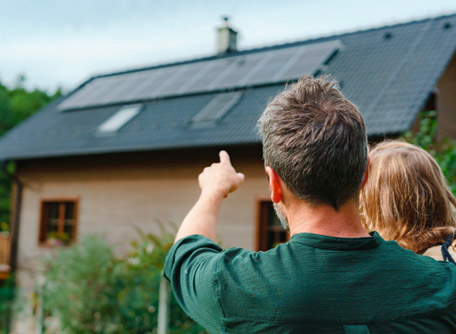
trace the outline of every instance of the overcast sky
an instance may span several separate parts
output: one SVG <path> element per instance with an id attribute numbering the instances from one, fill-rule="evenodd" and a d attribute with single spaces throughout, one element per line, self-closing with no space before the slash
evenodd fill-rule
<path id="1" fill-rule="evenodd" d="M 52 91 L 61 86 L 67 91 L 74 88 L 92 75 L 101 73 L 205 56 L 215 53 L 215 28 L 221 24 L 221 16 L 230 15 L 232 25 L 239 31 L 238 48 L 244 49 L 362 29 L 446 14 L 456 13 L 456 0 L 317 0 L 142 0 L 0 0 L 0 81 L 10 86 L 14 85 L 18 75 L 23 74 L 27 77 L 27 87 L 45 89 Z"/>

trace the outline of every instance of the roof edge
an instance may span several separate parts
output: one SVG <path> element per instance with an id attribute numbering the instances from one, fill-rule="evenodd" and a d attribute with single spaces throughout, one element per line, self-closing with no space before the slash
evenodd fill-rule
<path id="1" fill-rule="evenodd" d="M 261 146 L 261 139 L 255 141 L 237 142 L 229 143 L 209 144 L 205 145 L 201 144 L 189 145 L 179 145 L 163 146 L 155 148 L 147 147 L 128 148 L 126 147 L 122 149 L 102 149 L 86 150 L 62 153 L 52 153 L 36 155 L 13 156 L 7 157 L 0 157 L 0 162 L 7 162 L 24 161 L 44 159 L 61 159 L 75 157 L 85 157 L 115 154 L 130 154 L 150 152 L 174 151 L 192 149 L 214 149 L 226 147 L 226 148 L 241 147 L 248 147 Z"/>
<path id="2" fill-rule="evenodd" d="M 98 78 L 133 73 L 143 71 L 188 64 L 210 60 L 228 58 L 245 54 L 267 51 L 273 49 L 297 46 L 302 44 L 315 43 L 330 39 L 336 39 L 355 34 L 390 28 L 394 28 L 406 25 L 426 22 L 431 20 L 442 19 L 456 16 L 456 11 L 455 13 L 428 17 L 420 19 L 415 19 L 411 21 L 400 22 L 396 23 L 368 28 L 367 27 L 359 30 L 352 30 L 330 35 L 331 34 L 313 37 L 307 39 L 256 47 L 237 51 L 238 52 L 228 53 L 222 56 L 214 55 L 207 56 L 191 59 L 180 60 L 168 63 L 164 63 L 148 66 L 110 72 L 97 74 L 92 76 L 82 84 L 79 87 L 92 80 Z"/>

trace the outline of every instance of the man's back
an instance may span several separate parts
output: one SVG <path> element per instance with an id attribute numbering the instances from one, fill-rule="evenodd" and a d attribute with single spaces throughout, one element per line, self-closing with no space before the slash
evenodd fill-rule
<path id="1" fill-rule="evenodd" d="M 213 333 L 303 333 L 308 332 L 335 333 L 452 333 L 456 325 L 456 267 L 451 264 L 440 263 L 401 248 L 394 242 L 386 242 L 375 233 L 373 237 L 361 238 L 337 238 L 308 233 L 301 233 L 293 236 L 290 241 L 267 252 L 253 252 L 237 248 L 222 251 L 215 243 L 201 236 L 192 236 L 175 245 L 167 260 L 165 275 L 171 279 L 176 295 L 186 311 Z"/>
<path id="2" fill-rule="evenodd" d="M 368 177 L 368 153 L 366 127 L 361 114 L 355 105 L 345 98 L 332 81 L 308 76 L 289 86 L 269 103 L 258 122 L 263 144 L 263 157 L 273 204 L 281 224 L 290 232 L 291 238 L 289 242 L 265 253 L 256 253 L 240 249 L 223 250 L 211 240 L 215 240 L 217 220 L 223 199 L 243 182 L 245 176 L 234 169 L 227 152 L 220 151 L 220 161 L 205 168 L 198 178 L 201 191 L 200 197 L 182 222 L 166 263 L 165 274 L 172 282 L 174 293 L 186 312 L 213 333 L 408 333 L 456 333 L 456 266 L 435 261 L 402 249 L 395 243 L 383 241 L 377 234 L 369 235 L 362 225 L 359 210 L 359 192 Z M 381 201 L 368 205 L 383 205 Z M 396 209 L 393 214 L 400 216 Z"/>

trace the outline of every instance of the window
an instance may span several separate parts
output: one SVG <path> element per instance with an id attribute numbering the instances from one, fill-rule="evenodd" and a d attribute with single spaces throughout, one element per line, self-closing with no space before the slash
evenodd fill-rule
<path id="1" fill-rule="evenodd" d="M 259 201 L 259 218 L 257 226 L 257 242 L 256 248 L 260 251 L 265 251 L 275 247 L 277 244 L 282 243 L 288 241 L 289 237 L 289 233 L 285 231 L 281 224 L 279 219 L 275 213 L 273 206 L 271 201 Z"/>
<path id="2" fill-rule="evenodd" d="M 204 108 L 193 117 L 192 122 L 193 127 L 199 127 L 212 126 L 222 119 L 222 117 L 236 105 L 242 96 L 242 92 L 232 92 L 228 93 L 224 93 L 216 95 Z"/>
<path id="3" fill-rule="evenodd" d="M 112 134 L 116 132 L 125 125 L 131 120 L 141 111 L 142 105 L 138 104 L 123 107 L 105 121 L 100 125 L 98 126 L 97 130 L 97 134 L 101 135 Z"/>
<path id="4" fill-rule="evenodd" d="M 75 241 L 76 237 L 77 219 L 77 200 L 45 200 L 41 202 L 41 216 L 39 236 L 39 241 L 40 245 L 53 246 L 70 244 Z"/>

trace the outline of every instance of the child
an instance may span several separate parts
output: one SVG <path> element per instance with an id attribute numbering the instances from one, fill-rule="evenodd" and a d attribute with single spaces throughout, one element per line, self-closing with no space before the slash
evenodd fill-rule
<path id="1" fill-rule="evenodd" d="M 454 243 L 456 227 L 456 220 L 454 210 L 456 206 L 456 200 L 450 191 L 440 168 L 432 156 L 421 148 L 404 142 L 396 141 L 387 141 L 377 145 L 369 154 L 370 162 L 368 169 L 368 179 L 360 194 L 360 208 L 363 224 L 369 230 L 375 230 L 386 240 L 395 240 L 403 247 L 411 250 L 416 253 L 430 256 L 438 260 L 444 260 L 452 262 L 456 259 L 456 253 L 453 247 Z"/>

